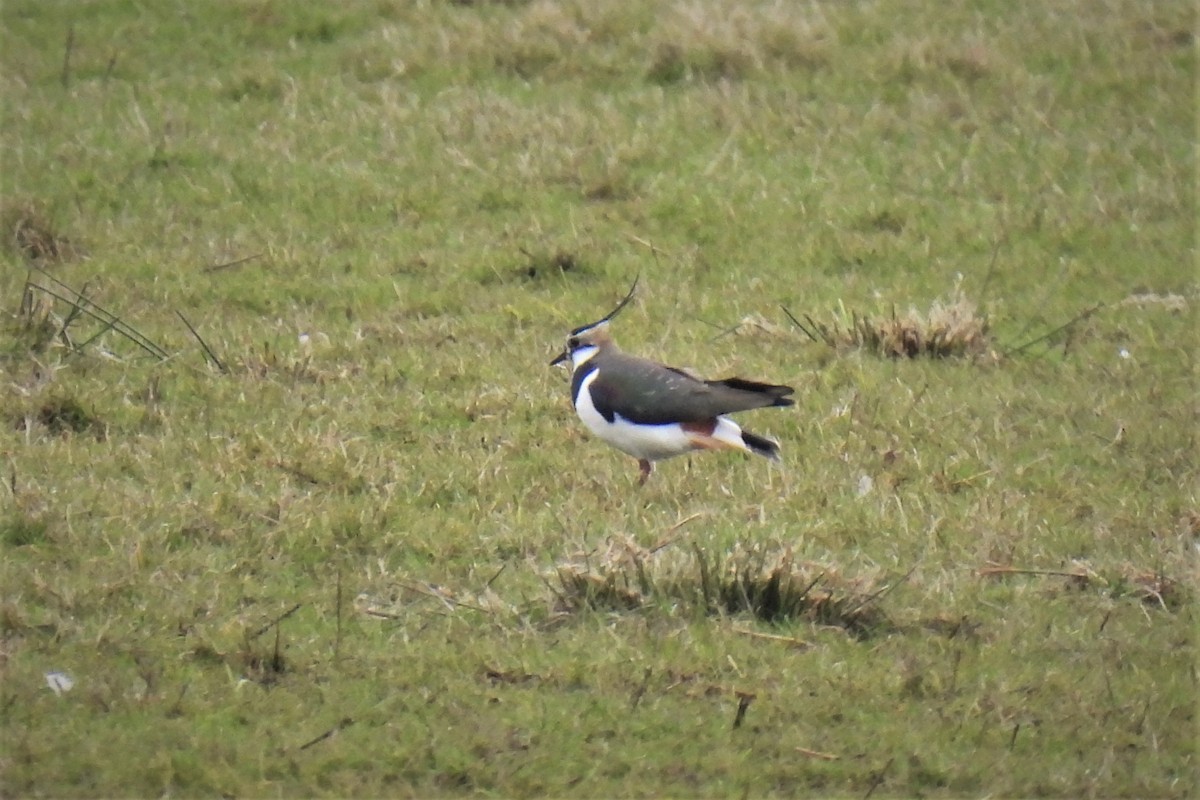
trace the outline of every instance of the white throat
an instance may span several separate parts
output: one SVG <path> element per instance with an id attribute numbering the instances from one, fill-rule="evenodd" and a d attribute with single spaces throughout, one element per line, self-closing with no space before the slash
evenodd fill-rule
<path id="1" fill-rule="evenodd" d="M 571 352 L 570 356 L 572 363 L 573 371 L 578 369 L 594 357 L 599 352 L 599 347 L 594 345 L 590 345 L 577 348 Z"/>

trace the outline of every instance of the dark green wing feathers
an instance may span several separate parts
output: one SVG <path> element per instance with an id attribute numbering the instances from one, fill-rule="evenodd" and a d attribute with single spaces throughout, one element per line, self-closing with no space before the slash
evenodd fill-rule
<path id="1" fill-rule="evenodd" d="M 794 392 L 791 387 L 761 383 L 737 378 L 709 381 L 700 380 L 684 372 L 644 359 L 622 353 L 609 353 L 596 364 L 601 374 L 590 386 L 592 400 L 598 411 L 610 422 L 615 412 L 631 422 L 643 424 L 665 424 L 675 422 L 698 422 L 712 419 L 719 415 L 768 406 L 791 406 L 795 402 L 787 397 Z"/>

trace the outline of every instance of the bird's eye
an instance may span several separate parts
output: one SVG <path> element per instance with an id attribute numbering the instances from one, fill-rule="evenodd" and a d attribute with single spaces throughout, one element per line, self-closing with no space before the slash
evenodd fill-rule
<path id="1" fill-rule="evenodd" d="M 573 350 L 578 348 L 580 344 L 580 341 L 578 337 L 573 336 L 568 338 L 567 345 L 569 350 Z"/>

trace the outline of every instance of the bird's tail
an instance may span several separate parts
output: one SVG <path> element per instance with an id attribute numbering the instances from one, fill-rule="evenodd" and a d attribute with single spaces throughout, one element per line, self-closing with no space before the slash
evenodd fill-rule
<path id="1" fill-rule="evenodd" d="M 754 453 L 779 462 L 779 444 L 773 440 L 742 430 L 737 423 L 726 417 L 718 417 L 714 426 L 706 435 L 692 436 L 697 446 L 711 448 L 730 448 Z"/>
<path id="2" fill-rule="evenodd" d="M 778 462 L 780 458 L 779 454 L 780 448 L 778 443 L 774 441 L 743 430 L 741 433 L 741 438 L 750 451 L 774 461 Z"/>

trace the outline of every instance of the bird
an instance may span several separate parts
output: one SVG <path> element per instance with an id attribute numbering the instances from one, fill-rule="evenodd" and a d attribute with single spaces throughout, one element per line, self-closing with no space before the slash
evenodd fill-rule
<path id="1" fill-rule="evenodd" d="M 718 380 L 704 380 L 689 372 L 621 351 L 611 335 L 609 324 L 633 298 L 640 275 L 622 301 L 601 320 L 575 328 L 568 335 L 564 349 L 550 363 L 550 367 L 570 362 L 572 403 L 580 419 L 593 434 L 615 448 L 637 459 L 640 473 L 638 485 L 644 485 L 652 473 L 655 462 L 701 449 L 737 449 L 779 462 L 780 443 L 743 429 L 726 414 L 758 408 L 794 406 L 793 387 L 731 377 Z"/>

